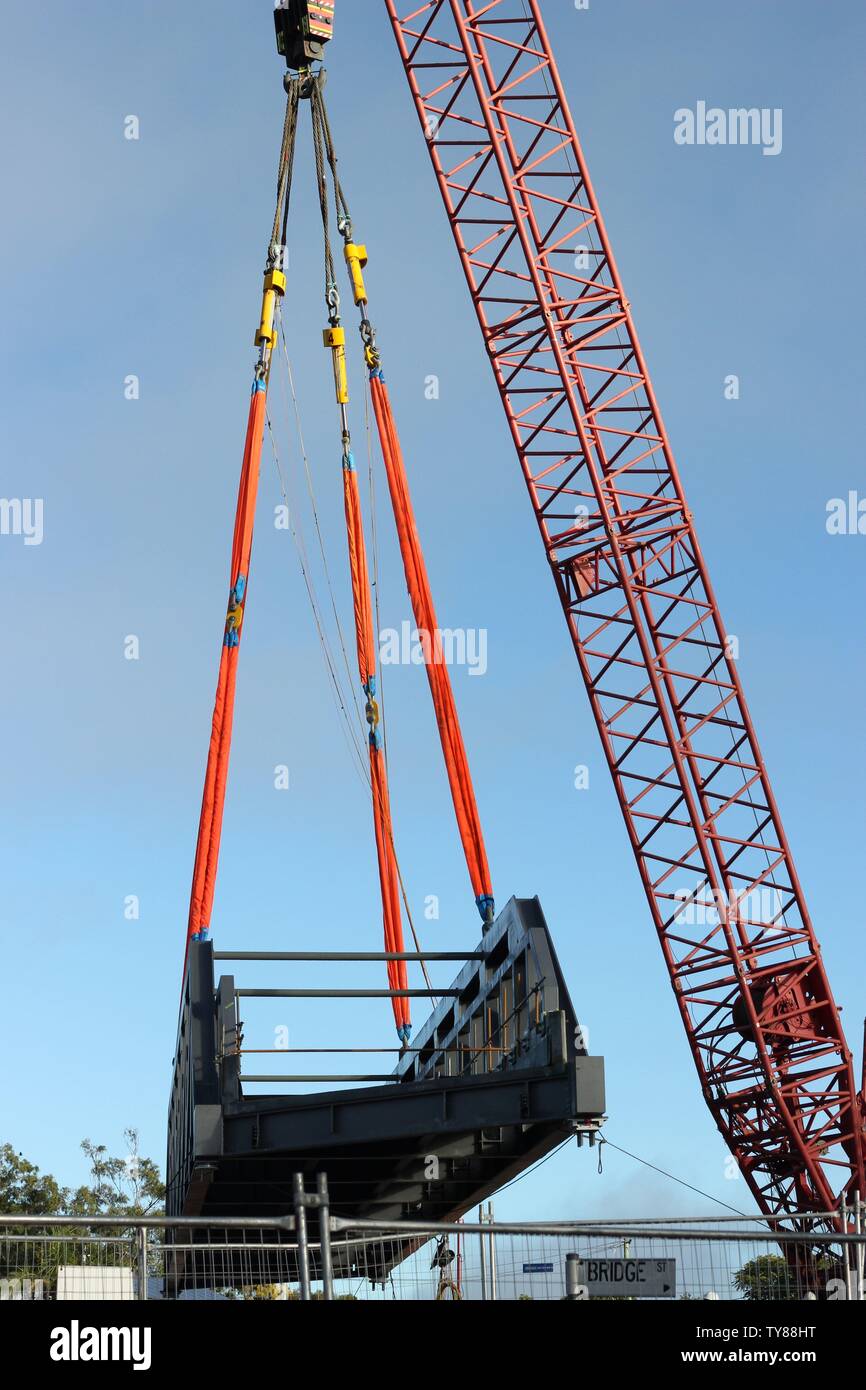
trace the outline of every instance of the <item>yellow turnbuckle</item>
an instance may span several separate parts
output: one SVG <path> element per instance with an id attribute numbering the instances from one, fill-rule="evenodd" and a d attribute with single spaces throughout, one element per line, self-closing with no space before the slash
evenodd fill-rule
<path id="1" fill-rule="evenodd" d="M 271 269 L 265 274 L 261 319 L 255 340 L 256 347 L 266 347 L 272 350 L 276 346 L 277 338 L 275 323 L 277 299 L 285 294 L 287 283 L 287 276 L 279 269 Z"/>

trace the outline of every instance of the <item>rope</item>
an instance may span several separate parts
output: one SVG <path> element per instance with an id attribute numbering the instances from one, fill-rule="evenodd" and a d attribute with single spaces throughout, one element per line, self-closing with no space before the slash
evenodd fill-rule
<path id="1" fill-rule="evenodd" d="M 316 174 L 323 231 L 326 306 L 329 326 L 324 339 L 333 356 L 336 395 L 341 427 L 343 490 L 359 676 L 366 703 L 366 717 L 369 728 L 369 760 L 376 850 L 381 892 L 385 943 L 388 953 L 402 953 L 404 949 L 401 904 L 401 878 L 396 856 L 377 682 L 377 653 L 369 569 L 358 478 L 354 460 L 348 413 L 349 394 L 346 373 L 345 335 L 340 316 L 340 298 L 331 238 L 327 168 L 334 153 L 329 131 L 322 115 L 321 75 L 312 83 L 310 94 Z M 409 985 L 405 961 L 388 961 L 387 966 L 395 1021 L 400 1039 L 407 1045 L 411 1032 L 409 1004 L 403 993 Z M 338 213 L 346 203 L 339 190 L 336 194 Z"/>
<path id="2" fill-rule="evenodd" d="M 277 198 L 268 251 L 261 325 L 257 337 L 259 349 L 235 521 L 229 605 L 222 650 L 191 893 L 187 943 L 208 936 L 215 888 L 232 733 L 237 666 L 246 601 L 263 442 L 267 430 L 294 543 L 337 708 L 361 778 L 371 790 L 386 947 L 390 953 L 403 954 L 401 895 L 417 951 L 421 950 L 396 852 L 376 686 L 376 647 L 364 532 L 346 405 L 344 333 L 340 324 L 340 299 L 330 232 L 327 167 L 336 164 L 329 126 L 320 101 L 321 77 L 311 85 L 314 147 L 323 229 L 325 264 L 325 295 L 331 332 L 327 340 L 334 350 L 335 375 L 342 430 L 344 494 L 360 673 L 369 727 L 369 772 L 349 713 L 352 701 L 359 725 L 364 722 L 351 673 L 327 558 L 280 307 L 285 287 L 284 263 L 302 88 L 300 79 L 289 80 L 277 176 Z M 281 340 L 314 523 L 341 650 L 352 693 L 351 702 L 345 699 L 311 572 L 303 532 L 296 523 L 267 402 L 274 348 Z M 411 1029 L 408 999 L 398 995 L 408 988 L 405 960 L 387 963 L 395 1020 L 403 1045 L 408 1045 Z M 335 194 L 342 232 L 348 224 L 346 200 L 336 179 Z"/>
<path id="3" fill-rule="evenodd" d="M 287 101 L 277 175 L 277 202 L 268 253 L 261 326 L 258 334 L 259 354 L 251 399 L 233 535 L 228 608 L 225 623 L 195 855 L 184 960 L 185 976 L 190 942 L 204 939 L 209 935 L 215 893 L 232 737 L 238 661 L 249 583 L 250 566 L 262 452 L 267 419 L 267 395 L 272 359 L 272 313 L 277 297 L 276 280 L 280 247 L 277 242 L 281 221 L 286 227 L 294 164 L 300 90 L 297 81 L 287 86 Z"/>
<path id="4" fill-rule="evenodd" d="M 283 320 L 280 314 L 279 324 L 281 345 L 291 392 L 296 426 L 305 475 L 307 489 L 333 616 L 351 694 L 351 700 L 354 706 L 359 729 L 364 732 L 365 722 L 356 693 L 343 628 L 339 614 L 320 522 L 314 483 L 305 444 L 291 363 L 289 358 Z"/>
<path id="5" fill-rule="evenodd" d="M 351 215 L 338 173 L 338 160 L 333 139 L 324 96 L 324 73 L 319 73 L 312 95 L 313 110 L 321 135 L 321 139 L 331 172 L 335 196 L 338 219 L 351 223 Z"/>
<path id="6" fill-rule="evenodd" d="M 368 489 L 370 501 L 371 531 L 373 562 L 373 586 L 376 632 L 381 633 L 379 560 L 377 514 L 369 387 L 365 391 L 365 434 L 368 458 Z M 416 949 L 420 955 L 422 949 L 414 921 L 399 861 L 395 848 L 395 856 L 404 908 Z M 385 763 L 388 770 L 388 742 L 383 673 L 381 669 L 379 675 L 381 720 Z M 430 991 L 433 987 L 426 965 L 422 960 L 421 969 L 426 986 Z M 434 996 L 431 1003 L 434 1009 L 438 1006 L 438 998 Z"/>
<path id="7" fill-rule="evenodd" d="M 367 297 L 360 273 L 353 275 L 355 296 L 361 315 L 361 334 L 370 376 L 370 390 L 377 424 L 407 584 L 417 627 L 427 637 L 426 668 L 456 818 L 477 906 L 485 926 L 492 923 L 495 913 L 492 884 L 479 812 L 449 672 L 438 646 L 438 625 L 429 580 L 414 515 L 402 452 L 368 309 Z M 330 241 L 324 160 L 330 168 L 340 231 L 346 244 L 347 261 L 361 253 L 352 243 L 352 220 L 339 176 L 337 159 L 324 96 L 322 75 L 313 84 L 311 96 L 319 189 L 326 243 L 326 272 L 328 304 L 338 314 L 339 296 L 333 287 L 334 263 Z"/>
<path id="8" fill-rule="evenodd" d="M 269 251 L 269 263 L 275 263 L 279 245 L 278 238 L 282 224 L 282 246 L 286 244 L 287 231 L 298 122 L 300 94 L 300 83 L 296 78 L 287 84 L 287 104 L 281 146 L 277 185 L 277 200 Z"/>
<path id="9" fill-rule="evenodd" d="M 315 163 L 324 239 L 325 289 L 325 298 L 330 321 L 335 324 L 339 317 L 339 299 L 333 250 L 331 242 L 328 185 L 325 165 L 326 155 L 326 136 L 321 117 L 321 74 L 313 84 L 310 95 Z"/>
<path id="10" fill-rule="evenodd" d="M 356 771 L 365 785 L 369 785 L 364 766 L 362 754 L 342 690 L 321 613 L 311 574 L 303 535 L 294 524 L 294 512 L 290 504 L 285 476 L 281 464 L 271 420 L 268 416 L 268 427 L 274 460 L 281 492 L 290 517 L 290 529 L 319 639 L 320 645 L 349 750 Z"/>

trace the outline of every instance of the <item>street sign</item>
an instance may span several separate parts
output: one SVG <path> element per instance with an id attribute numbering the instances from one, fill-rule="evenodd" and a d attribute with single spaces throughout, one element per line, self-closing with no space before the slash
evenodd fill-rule
<path id="1" fill-rule="evenodd" d="M 523 1263 L 523 1274 L 546 1274 L 554 1272 L 554 1263 Z"/>
<path id="2" fill-rule="evenodd" d="M 569 1267 L 569 1288 L 576 1287 L 578 1298 L 642 1298 L 659 1299 L 676 1297 L 676 1261 L 645 1259 L 584 1259 L 569 1255 L 568 1259 Z"/>

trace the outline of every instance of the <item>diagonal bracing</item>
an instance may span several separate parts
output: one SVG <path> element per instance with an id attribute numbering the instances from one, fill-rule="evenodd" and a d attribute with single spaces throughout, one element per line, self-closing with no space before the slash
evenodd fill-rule
<path id="1" fill-rule="evenodd" d="M 839 1192 L 865 1191 L 862 1114 L 850 1054 L 649 376 L 536 0 L 430 0 L 405 13 L 385 0 L 595 717 L 707 1103 L 761 1208 L 782 1218 L 835 1207 Z"/>

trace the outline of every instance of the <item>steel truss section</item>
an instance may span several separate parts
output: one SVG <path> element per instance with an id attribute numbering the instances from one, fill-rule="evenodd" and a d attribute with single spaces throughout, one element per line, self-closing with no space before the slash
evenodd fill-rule
<path id="1" fill-rule="evenodd" d="M 536 0 L 429 0 L 404 12 L 385 0 L 596 720 L 707 1103 L 761 1210 L 782 1217 L 835 1208 L 840 1189 L 865 1193 L 862 1108 L 842 1027 L 637 335 Z"/>
<path id="2" fill-rule="evenodd" d="M 510 899 L 448 990 L 436 990 L 440 1001 L 384 1085 L 360 1085 L 384 1077 L 254 1076 L 246 1073 L 241 1006 L 245 998 L 294 997 L 306 991 L 238 989 L 233 976 L 214 977 L 215 953 L 211 942 L 192 942 L 185 979 L 169 1111 L 166 1209 L 170 1216 L 282 1218 L 290 1210 L 293 1175 L 329 1174 L 335 1215 L 349 1219 L 456 1220 L 573 1136 L 593 1145 L 604 1118 L 604 1059 L 589 1055 L 540 906 L 536 899 Z M 284 1083 L 352 1082 L 346 1088 L 285 1093 Z M 280 960 L 280 953 L 252 953 L 252 960 Z M 252 1093 L 252 1083 L 274 1083 L 268 1093 Z M 321 991 L 339 999 L 341 990 Z"/>

